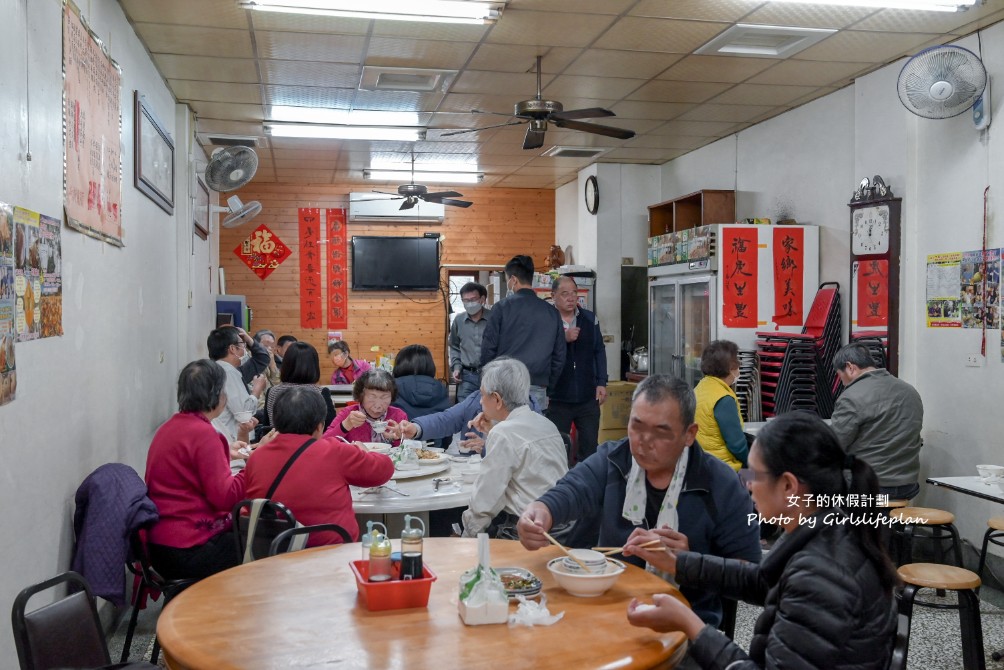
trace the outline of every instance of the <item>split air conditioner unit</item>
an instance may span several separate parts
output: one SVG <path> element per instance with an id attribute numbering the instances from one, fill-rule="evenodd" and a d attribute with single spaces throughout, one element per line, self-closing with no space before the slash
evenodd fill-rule
<path id="1" fill-rule="evenodd" d="M 406 201 L 403 197 L 372 192 L 365 193 L 350 193 L 349 210 L 349 222 L 404 222 L 443 223 L 445 216 L 445 206 L 440 203 L 431 203 L 420 200 L 411 208 L 401 210 L 401 205 Z"/>

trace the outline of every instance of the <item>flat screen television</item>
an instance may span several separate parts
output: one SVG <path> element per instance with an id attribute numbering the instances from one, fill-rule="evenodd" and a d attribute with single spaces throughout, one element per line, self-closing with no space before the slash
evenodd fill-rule
<path id="1" fill-rule="evenodd" d="M 440 281 L 439 252 L 439 237 L 422 237 L 354 236 L 352 240 L 352 289 L 357 290 L 400 290 L 433 291 L 439 289 Z"/>

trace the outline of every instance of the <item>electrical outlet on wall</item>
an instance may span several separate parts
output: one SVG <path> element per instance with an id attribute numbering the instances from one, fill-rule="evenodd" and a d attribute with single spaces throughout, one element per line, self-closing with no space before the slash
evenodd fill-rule
<path id="1" fill-rule="evenodd" d="M 966 355 L 965 363 L 967 367 L 983 367 L 985 361 L 985 357 L 978 353 L 971 353 Z"/>

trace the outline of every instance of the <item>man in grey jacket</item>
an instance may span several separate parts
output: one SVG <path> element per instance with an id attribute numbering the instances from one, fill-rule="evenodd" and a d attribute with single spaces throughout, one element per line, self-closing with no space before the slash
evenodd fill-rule
<path id="1" fill-rule="evenodd" d="M 875 471 L 879 479 L 881 493 L 886 494 L 892 499 L 912 499 L 919 491 L 919 456 L 922 445 L 923 404 L 919 393 L 909 384 L 891 375 L 886 369 L 876 368 L 867 346 L 851 343 L 841 348 L 834 357 L 833 364 L 845 389 L 835 404 L 831 425 L 845 450 L 867 462 Z"/>

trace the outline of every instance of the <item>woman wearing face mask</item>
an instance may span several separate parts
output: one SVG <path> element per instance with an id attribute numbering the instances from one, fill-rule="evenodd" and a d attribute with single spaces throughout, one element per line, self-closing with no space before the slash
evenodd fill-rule
<path id="1" fill-rule="evenodd" d="M 350 441 L 400 443 L 400 422 L 407 419 L 406 413 L 399 408 L 391 406 L 397 394 L 397 388 L 393 377 L 385 371 L 372 369 L 363 373 L 353 384 L 353 397 L 356 403 L 349 405 L 339 412 L 325 432 L 324 437 L 340 436 Z"/>
<path id="2" fill-rule="evenodd" d="M 328 353 L 334 367 L 329 383 L 333 385 L 344 384 L 351 384 L 365 372 L 371 369 L 371 365 L 367 361 L 353 359 L 350 354 L 350 349 L 347 343 L 339 340 L 328 344 Z"/>
<path id="3" fill-rule="evenodd" d="M 739 375 L 738 346 L 733 342 L 725 340 L 712 341 L 704 350 L 701 359 L 701 372 L 705 375 L 694 389 L 697 401 L 695 419 L 699 427 L 697 441 L 705 451 L 718 458 L 737 471 L 746 466 L 749 449 L 738 404 L 738 398 L 732 387 Z"/>

